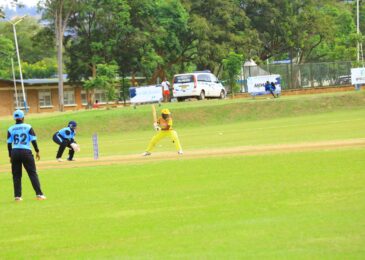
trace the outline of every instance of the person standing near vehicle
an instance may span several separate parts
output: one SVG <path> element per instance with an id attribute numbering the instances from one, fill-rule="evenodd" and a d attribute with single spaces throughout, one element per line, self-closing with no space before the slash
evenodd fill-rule
<path id="1" fill-rule="evenodd" d="M 175 145 L 176 149 L 177 150 L 179 155 L 183 154 L 182 148 L 177 134 L 175 130 L 173 130 L 172 125 L 172 118 L 169 109 L 164 108 L 166 109 L 162 109 L 161 113 L 161 117 L 154 123 L 154 127 L 157 132 L 152 138 L 146 150 L 143 154 L 143 156 L 149 156 L 156 145 L 160 140 L 166 137 L 169 137 Z"/>
<path id="2" fill-rule="evenodd" d="M 163 93 L 163 96 L 164 102 L 169 102 L 170 100 L 170 86 L 171 86 L 169 82 L 165 76 L 164 79 L 161 84 Z"/>
<path id="3" fill-rule="evenodd" d="M 65 149 L 67 146 L 69 149 L 69 156 L 67 160 L 69 161 L 73 161 L 74 153 L 75 153 L 75 149 L 78 149 L 78 147 L 74 138 L 76 134 L 76 130 L 77 124 L 75 121 L 70 121 L 67 127 L 61 129 L 53 135 L 53 140 L 56 144 L 60 145 L 56 155 L 56 160 L 60 162 L 62 162 L 62 156 Z"/>
<path id="4" fill-rule="evenodd" d="M 45 200 L 46 198 L 43 194 L 38 176 L 36 169 L 35 161 L 30 146 L 31 142 L 36 153 L 36 159 L 40 161 L 40 156 L 38 146 L 36 140 L 36 135 L 31 125 L 24 123 L 24 112 L 21 110 L 16 110 L 13 115 L 16 122 L 16 124 L 12 126 L 8 129 L 7 135 L 7 139 L 8 149 L 10 160 L 12 166 L 12 170 L 14 190 L 14 197 L 15 201 L 22 201 L 22 186 L 21 182 L 22 174 L 22 165 L 26 169 L 34 190 L 35 190 L 37 200 Z"/>

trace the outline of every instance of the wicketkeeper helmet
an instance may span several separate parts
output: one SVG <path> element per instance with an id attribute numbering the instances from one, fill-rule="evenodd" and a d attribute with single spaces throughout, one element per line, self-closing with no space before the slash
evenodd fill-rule
<path id="1" fill-rule="evenodd" d="M 68 123 L 68 127 L 72 128 L 70 129 L 75 129 L 77 127 L 77 123 L 75 121 L 71 121 Z"/>

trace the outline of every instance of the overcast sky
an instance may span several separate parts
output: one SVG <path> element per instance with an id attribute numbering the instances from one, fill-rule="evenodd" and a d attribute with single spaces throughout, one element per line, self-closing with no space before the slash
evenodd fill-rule
<path id="1" fill-rule="evenodd" d="M 31 7 L 36 6 L 39 1 L 40 0 L 20 0 L 17 2 L 24 4 L 26 6 Z M 10 0 L 0 0 L 0 6 L 4 7 L 13 8 L 15 7 L 11 5 L 10 4 Z"/>

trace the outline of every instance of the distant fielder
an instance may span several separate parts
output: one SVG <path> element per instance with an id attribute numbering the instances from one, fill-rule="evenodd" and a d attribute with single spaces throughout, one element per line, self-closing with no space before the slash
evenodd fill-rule
<path id="1" fill-rule="evenodd" d="M 63 128 L 57 132 L 53 135 L 53 141 L 59 145 L 59 148 L 56 157 L 57 161 L 61 162 L 62 160 L 62 156 L 65 149 L 67 146 L 69 149 L 69 156 L 66 160 L 71 161 L 75 160 L 73 159 L 75 151 L 79 151 L 80 149 L 76 142 L 74 138 L 76 134 L 77 123 L 74 121 L 70 121 L 67 127 Z"/>
<path id="2" fill-rule="evenodd" d="M 35 191 L 37 200 L 45 200 L 46 198 L 43 194 L 41 188 L 40 183 L 36 169 L 35 161 L 30 146 L 31 142 L 36 152 L 36 157 L 38 161 L 40 158 L 38 146 L 36 140 L 36 135 L 31 125 L 24 123 L 24 112 L 20 110 L 16 110 L 13 115 L 16 122 L 16 124 L 12 126 L 8 129 L 7 136 L 7 140 L 9 155 L 12 167 L 13 182 L 14 188 L 14 195 L 15 201 L 22 201 L 22 185 L 21 181 L 22 177 L 22 165 L 25 168 L 31 181 L 32 186 Z"/>
<path id="3" fill-rule="evenodd" d="M 152 105 L 152 110 L 154 121 L 154 127 L 157 132 L 153 137 L 150 142 L 146 150 L 143 154 L 145 156 L 149 156 L 156 145 L 162 138 L 169 137 L 173 142 L 174 143 L 179 155 L 183 154 L 182 148 L 177 134 L 175 130 L 173 130 L 172 125 L 173 123 L 170 111 L 167 109 L 162 109 L 161 113 L 161 117 L 157 120 L 156 111 L 154 105 Z"/>

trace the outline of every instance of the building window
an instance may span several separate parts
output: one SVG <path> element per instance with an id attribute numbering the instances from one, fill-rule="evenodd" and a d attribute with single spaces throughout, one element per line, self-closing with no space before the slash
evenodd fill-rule
<path id="1" fill-rule="evenodd" d="M 25 105 L 24 101 L 23 92 L 20 90 L 18 90 L 16 94 L 14 91 L 14 97 L 13 95 L 14 99 L 13 99 L 14 101 L 14 105 L 15 109 L 25 109 Z M 25 90 L 25 95 L 27 100 L 27 94 Z M 27 109 L 29 109 L 29 104 L 27 104 Z M 18 98 L 18 104 L 17 101 L 16 102 L 17 99 L 15 98 Z"/>
<path id="2" fill-rule="evenodd" d="M 64 105 L 75 105 L 75 95 L 74 90 L 65 90 L 64 93 Z"/>
<path id="3" fill-rule="evenodd" d="M 51 91 L 49 90 L 41 90 L 38 92 L 39 100 L 39 106 L 42 107 L 48 107 L 52 106 Z"/>
<path id="4" fill-rule="evenodd" d="M 107 102 L 107 98 L 104 90 L 100 89 L 95 89 L 94 92 L 94 101 L 97 100 L 99 104 L 102 104 Z M 81 97 L 82 103 L 83 105 L 87 105 L 87 97 L 86 92 L 87 91 L 83 90 L 81 92 Z"/>
<path id="5" fill-rule="evenodd" d="M 95 100 L 98 100 L 99 103 L 106 103 L 107 101 L 106 95 L 104 91 L 105 90 L 96 90 L 95 93 Z"/>
<path id="6" fill-rule="evenodd" d="M 87 103 L 87 98 L 86 91 L 81 91 L 81 101 L 83 105 L 86 105 Z"/>

